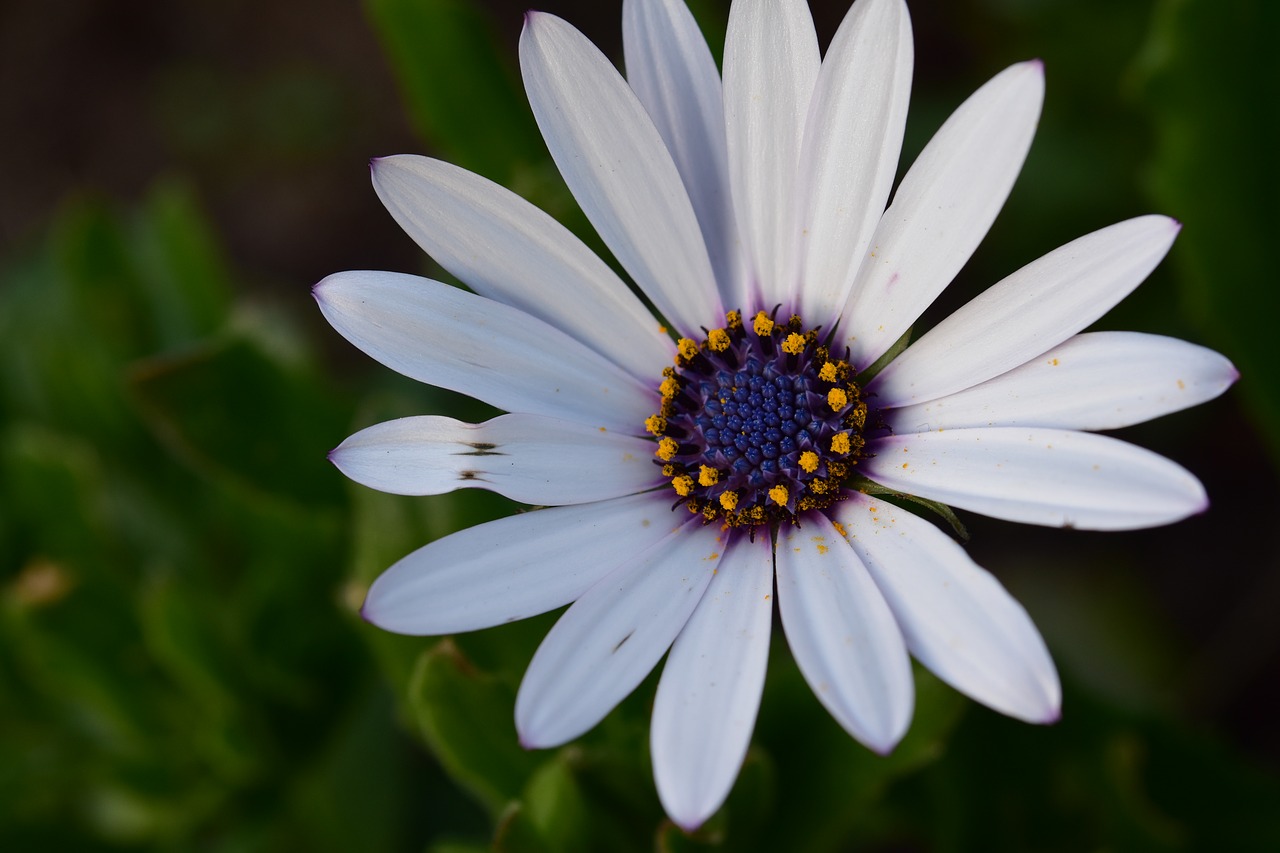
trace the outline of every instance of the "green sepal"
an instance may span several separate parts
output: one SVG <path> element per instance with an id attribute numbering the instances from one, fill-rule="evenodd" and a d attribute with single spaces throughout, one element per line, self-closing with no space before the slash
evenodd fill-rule
<path id="1" fill-rule="evenodd" d="M 856 378 L 857 385 L 864 387 L 886 366 L 905 350 L 910 342 L 913 329 L 909 327 L 891 346 L 887 351 L 883 354 L 869 367 L 859 373 Z"/>
<path id="2" fill-rule="evenodd" d="M 947 505 L 940 502 L 890 489 L 865 478 L 859 478 L 850 486 L 860 492 L 875 497 L 889 498 L 894 503 L 903 502 L 915 505 L 930 511 L 944 519 L 950 526 L 956 537 L 964 542 L 969 541 L 970 537 L 967 529 L 952 509 Z"/>

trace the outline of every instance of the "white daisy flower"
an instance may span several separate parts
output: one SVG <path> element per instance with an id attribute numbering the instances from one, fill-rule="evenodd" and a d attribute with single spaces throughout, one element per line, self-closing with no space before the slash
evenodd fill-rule
<path id="1" fill-rule="evenodd" d="M 1059 717 L 1060 684 L 1048 651 L 1024 610 L 946 534 L 926 520 L 867 493 L 892 490 L 1007 520 L 1104 531 L 1167 524 L 1206 509 L 1205 490 L 1187 470 L 1148 451 L 1091 431 L 1119 428 L 1203 402 L 1223 392 L 1238 375 L 1224 357 L 1189 343 L 1140 333 L 1080 333 L 1136 287 L 1168 252 L 1180 225 L 1164 216 L 1140 216 L 1077 239 L 1020 269 L 941 322 L 871 377 L 866 369 L 882 358 L 965 264 L 1001 208 L 1028 151 L 1042 103 L 1043 67 L 1037 60 L 1006 68 L 963 103 L 932 138 L 888 201 L 903 138 L 913 60 L 910 20 L 903 0 L 857 0 L 821 59 L 809 11 L 801 0 L 736 0 L 730 13 L 722 81 L 706 43 L 681 0 L 625 0 L 626 80 L 580 32 L 551 14 L 529 13 L 519 47 L 527 96 L 550 151 L 576 200 L 653 311 L 610 268 L 552 218 L 488 180 L 428 157 L 398 156 L 375 161 L 372 182 L 389 211 L 425 251 L 475 293 L 414 276 L 383 272 L 339 272 L 314 289 L 325 318 L 359 349 L 408 377 L 467 394 L 511 413 L 478 425 L 430 415 L 377 424 L 350 437 L 331 456 L 346 476 L 379 490 L 416 496 L 478 486 L 542 508 L 466 529 L 410 553 L 373 583 L 362 613 L 391 632 L 428 636 L 480 629 L 570 605 L 540 646 L 521 684 L 515 711 L 520 741 L 530 747 L 556 747 L 590 730 L 667 655 L 654 703 L 650 744 L 657 786 L 666 813 L 685 829 L 700 826 L 726 799 L 748 747 L 763 686 L 775 595 L 789 647 L 819 700 L 851 735 L 878 752 L 889 752 L 908 729 L 914 698 L 909 655 L 973 699 L 1023 721 L 1046 723 Z"/>

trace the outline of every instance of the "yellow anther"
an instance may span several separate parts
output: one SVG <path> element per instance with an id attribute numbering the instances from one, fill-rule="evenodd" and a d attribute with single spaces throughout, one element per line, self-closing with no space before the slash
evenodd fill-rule
<path id="1" fill-rule="evenodd" d="M 844 455 L 849 453 L 851 449 L 850 439 L 848 433 L 839 433 L 831 438 L 830 448 L 833 453 Z"/>
<path id="2" fill-rule="evenodd" d="M 671 464 L 666 464 L 662 466 L 662 473 L 664 477 L 670 478 L 675 476 L 677 472 L 676 466 Z"/>
<path id="3" fill-rule="evenodd" d="M 806 343 L 805 336 L 792 332 L 782 344 L 783 351 L 792 355 L 798 355 L 804 350 Z"/>
<path id="4" fill-rule="evenodd" d="M 738 495 L 734 490 L 729 490 L 722 493 L 719 498 L 720 505 L 727 511 L 731 511 L 735 510 L 738 504 Z"/>
<path id="5" fill-rule="evenodd" d="M 678 381 L 669 377 L 664 379 L 660 385 L 660 393 L 664 400 L 670 400 L 679 392 L 680 388 Z"/>
<path id="6" fill-rule="evenodd" d="M 819 379 L 824 382 L 833 383 L 837 380 L 837 367 L 833 362 L 827 361 L 822 367 L 819 372 Z"/>
<path id="7" fill-rule="evenodd" d="M 730 337 L 724 329 L 712 329 L 708 335 L 708 345 L 713 351 L 722 352 L 726 350 L 730 345 Z"/>
<path id="8" fill-rule="evenodd" d="M 798 461 L 800 466 L 805 472 L 812 473 L 818 469 L 820 460 L 818 454 L 812 451 L 805 451 L 800 456 Z"/>
<path id="9" fill-rule="evenodd" d="M 705 465 L 701 465 L 699 475 L 699 484 L 704 487 L 708 487 L 718 482 L 719 478 L 719 471 L 714 468 Z"/>
<path id="10" fill-rule="evenodd" d="M 775 324 L 766 314 L 762 309 L 755 317 L 753 323 L 753 328 L 757 336 L 763 337 L 771 334 Z"/>
<path id="11" fill-rule="evenodd" d="M 659 415 L 652 415 L 646 419 L 644 424 L 647 431 L 654 435 L 662 435 L 665 431 L 667 426 L 667 422 L 665 418 Z"/>
<path id="12" fill-rule="evenodd" d="M 867 413 L 867 408 L 866 404 L 860 402 L 846 417 L 846 424 L 851 422 L 853 426 L 860 430 L 864 427 Z"/>
<path id="13" fill-rule="evenodd" d="M 742 322 L 740 312 L 733 310 L 726 313 L 726 324 L 730 330 L 736 330 L 742 327 Z"/>
<path id="14" fill-rule="evenodd" d="M 692 478 L 687 475 L 681 475 L 672 479 L 672 485 L 677 493 L 682 497 L 688 496 L 691 492 L 694 484 Z"/>
<path id="15" fill-rule="evenodd" d="M 677 343 L 678 353 L 677 364 L 680 359 L 686 360 L 690 360 L 698 354 L 698 346 L 693 340 L 686 338 L 680 338 Z"/>
<path id="16" fill-rule="evenodd" d="M 659 459 L 665 462 L 669 461 L 676 455 L 678 448 L 678 444 L 674 439 L 664 437 L 659 443 L 658 448 L 655 454 Z"/>
<path id="17" fill-rule="evenodd" d="M 777 485 L 770 489 L 768 494 L 771 500 L 781 506 L 785 506 L 789 497 L 789 491 L 784 485 Z"/>
<path id="18" fill-rule="evenodd" d="M 833 388 L 828 392 L 827 399 L 828 403 L 833 411 L 838 412 L 844 409 L 848 404 L 848 397 L 845 391 L 839 388 Z"/>

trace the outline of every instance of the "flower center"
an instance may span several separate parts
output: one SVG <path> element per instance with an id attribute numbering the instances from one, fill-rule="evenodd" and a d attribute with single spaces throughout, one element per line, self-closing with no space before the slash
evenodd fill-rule
<path id="1" fill-rule="evenodd" d="M 778 521 L 794 521 L 800 512 L 825 508 L 841 498 L 841 486 L 862 451 L 867 408 L 847 362 L 832 357 L 815 330 L 805 330 L 798 315 L 782 325 L 761 310 L 746 328 L 738 311 L 728 313 L 726 328 L 712 329 L 701 343 L 681 338 L 673 368 L 666 368 L 660 390 L 663 407 L 644 424 L 659 441 L 655 454 L 679 499 L 708 523 L 720 520 L 727 526 L 756 526 Z"/>

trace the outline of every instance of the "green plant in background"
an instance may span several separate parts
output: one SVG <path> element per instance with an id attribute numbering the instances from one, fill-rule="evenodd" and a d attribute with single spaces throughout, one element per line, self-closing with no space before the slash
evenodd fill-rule
<path id="1" fill-rule="evenodd" d="M 1172 626 L 1135 569 L 1133 550 L 1116 545 L 1093 570 L 1037 553 L 1029 570 L 994 552 L 990 561 L 1034 612 L 1064 670 L 1065 720 L 1051 729 L 1022 727 L 968 704 L 923 672 L 917 674 L 917 712 L 909 734 L 887 760 L 850 741 L 811 696 L 785 650 L 775 643 L 753 744 L 724 812 L 691 838 L 662 818 L 646 754 L 652 679 L 586 738 L 559 750 L 529 753 L 517 747 L 511 713 L 517 683 L 550 617 L 436 641 L 395 637 L 359 623 L 354 610 L 377 572 L 424 542 L 512 511 L 514 505 L 482 492 L 408 499 L 344 485 L 322 458 L 346 433 L 379 420 L 431 410 L 474 421 L 489 412 L 371 371 L 358 397 L 327 378 L 299 327 L 313 308 L 303 297 L 281 307 L 244 294 L 259 271 L 228 268 L 218 236 L 183 183 L 163 183 L 133 208 L 83 197 L 68 203 L 36 243 L 0 261 L 0 431 L 0 850 L 46 850 L 777 850 L 1276 849 L 1280 831 L 1270 809 L 1280 796 L 1274 771 L 1187 723 L 1160 689 L 1178 684 Z M 975 257 L 974 288 L 1044 251 L 1045 223 L 1064 238 L 1142 207 L 1126 177 L 1144 168 L 1158 202 L 1187 224 L 1171 262 L 1190 298 L 1180 305 L 1167 297 L 1171 280 L 1152 281 L 1120 310 L 1119 323 L 1177 334 L 1208 321 L 1207 340 L 1241 364 L 1258 434 L 1274 441 L 1266 323 L 1277 299 L 1256 253 L 1276 227 L 1267 139 L 1275 140 L 1275 80 L 1257 69 L 1277 31 L 1273 3 L 1023 3 L 975 0 L 964 7 L 981 50 L 1004 38 L 1044 50 L 1051 102 L 1023 181 L 999 225 L 1017 246 L 1004 257 Z M 469 4 L 439 0 L 372 0 L 368 5 L 425 146 L 513 187 L 597 245 L 541 149 L 510 67 L 510 46 L 496 47 L 488 19 Z M 499 126 L 433 103 L 430 80 L 468 80 L 471 70 L 494 79 L 470 100 Z M 918 92 L 906 148 L 918 148 L 959 92 Z M 1176 457 L 1217 435 L 1221 417 L 1185 416 L 1160 441 Z M 1095 101 L 1123 71 L 1130 95 L 1151 108 L 1158 155 L 1151 163 L 1136 105 Z M 723 5 L 692 2 L 706 32 L 724 23 Z M 1122 129 L 1082 118 L 1096 109 Z M 936 11 L 912 2 L 917 21 Z"/>

